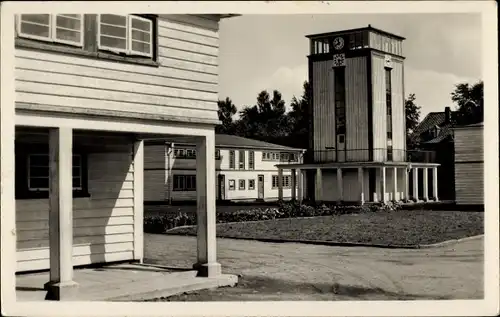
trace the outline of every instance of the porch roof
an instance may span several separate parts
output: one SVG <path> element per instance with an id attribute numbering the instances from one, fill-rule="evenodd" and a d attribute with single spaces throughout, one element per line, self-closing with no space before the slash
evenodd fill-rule
<path id="1" fill-rule="evenodd" d="M 388 167 L 405 167 L 409 168 L 416 167 L 437 167 L 441 165 L 437 163 L 429 163 L 407 162 L 392 162 L 386 161 L 388 162 L 334 162 L 320 163 L 298 164 L 280 164 L 274 165 L 279 169 L 313 169 L 322 168 L 326 169 L 331 168 L 356 168 L 363 167 L 367 168 Z"/>

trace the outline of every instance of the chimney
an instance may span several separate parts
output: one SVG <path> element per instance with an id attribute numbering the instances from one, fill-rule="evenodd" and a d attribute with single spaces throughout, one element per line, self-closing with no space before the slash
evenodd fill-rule
<path id="1" fill-rule="evenodd" d="M 450 107 L 445 107 L 445 123 L 447 124 L 451 122 L 451 111 Z"/>

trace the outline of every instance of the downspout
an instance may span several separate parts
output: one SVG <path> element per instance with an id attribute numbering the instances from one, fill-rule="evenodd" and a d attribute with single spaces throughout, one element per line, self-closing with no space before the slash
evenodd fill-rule
<path id="1" fill-rule="evenodd" d="M 173 153 L 174 144 L 172 143 L 166 143 L 166 147 L 167 151 L 166 150 L 167 158 L 167 171 L 168 175 L 167 186 L 168 199 L 170 206 L 172 203 L 172 181 L 173 183 L 172 176 L 171 159 L 172 151 Z"/>

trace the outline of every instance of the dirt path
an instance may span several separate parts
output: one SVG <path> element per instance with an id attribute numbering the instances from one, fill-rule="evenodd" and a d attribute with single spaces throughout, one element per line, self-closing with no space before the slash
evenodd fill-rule
<path id="1" fill-rule="evenodd" d="M 414 250 L 399 250 L 356 247 L 338 247 L 277 243 L 268 243 L 240 240 L 218 239 L 218 257 L 225 273 L 237 274 L 241 275 L 239 286 L 231 289 L 220 289 L 200 292 L 187 296 L 178 296 L 173 300 L 307 300 L 412 299 L 475 299 L 483 297 L 483 239 L 473 240 L 438 248 Z M 190 267 L 196 258 L 196 241 L 194 237 L 145 234 L 145 255 L 148 262 L 177 267 Z"/>

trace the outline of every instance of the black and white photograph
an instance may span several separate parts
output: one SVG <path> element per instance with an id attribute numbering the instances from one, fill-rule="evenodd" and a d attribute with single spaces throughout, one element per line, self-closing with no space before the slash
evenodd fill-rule
<path id="1" fill-rule="evenodd" d="M 498 58 L 496 1 L 262 1 L 48 2 L 8 1 L 1 3 L 1 314 L 7 316 L 435 316 L 493 316 L 499 314 L 498 95 Z"/>

